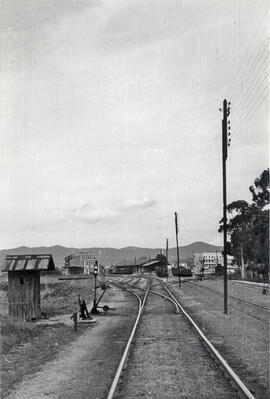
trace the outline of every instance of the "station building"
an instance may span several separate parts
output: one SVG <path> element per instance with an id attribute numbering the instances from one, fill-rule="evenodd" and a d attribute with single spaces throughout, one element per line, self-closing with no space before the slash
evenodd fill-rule
<path id="1" fill-rule="evenodd" d="M 157 266 L 158 267 L 165 264 L 160 261 L 160 260 L 156 259 L 148 260 L 148 261 L 141 264 L 121 265 L 115 265 L 110 267 L 109 272 L 112 274 L 137 274 L 156 271 L 155 270 Z"/>
<path id="2" fill-rule="evenodd" d="M 71 275 L 89 275 L 94 273 L 94 267 L 97 266 L 99 271 L 99 262 L 98 258 L 95 254 L 85 251 L 87 252 L 77 252 L 72 254 L 65 257 L 65 266 L 66 274 Z"/>

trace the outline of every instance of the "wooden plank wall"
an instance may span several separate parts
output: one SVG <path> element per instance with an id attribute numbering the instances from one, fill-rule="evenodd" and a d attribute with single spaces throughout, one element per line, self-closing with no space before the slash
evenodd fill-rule
<path id="1" fill-rule="evenodd" d="M 9 307 L 9 316 L 19 318 L 28 321 L 39 316 L 40 314 L 40 271 L 9 271 L 8 273 L 9 289 L 8 287 Z"/>

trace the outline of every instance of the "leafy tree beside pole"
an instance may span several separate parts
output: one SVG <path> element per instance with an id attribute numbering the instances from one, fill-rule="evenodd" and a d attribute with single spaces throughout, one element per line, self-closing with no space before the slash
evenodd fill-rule
<path id="1" fill-rule="evenodd" d="M 250 204 L 243 200 L 234 201 L 227 206 L 228 216 L 229 214 L 227 227 L 230 238 L 229 249 L 231 254 L 238 259 L 242 259 L 241 273 L 243 278 L 245 274 L 243 263 L 250 265 L 261 265 L 259 266 L 249 266 L 265 276 L 268 276 L 269 268 L 269 180 L 269 169 L 263 171 L 261 175 L 255 179 L 254 184 L 248 188 L 252 195 L 252 203 Z M 223 218 L 220 222 L 219 232 L 223 231 Z"/>

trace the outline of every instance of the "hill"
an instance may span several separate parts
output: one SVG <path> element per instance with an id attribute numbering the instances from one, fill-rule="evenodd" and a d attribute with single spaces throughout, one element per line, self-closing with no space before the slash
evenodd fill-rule
<path id="1" fill-rule="evenodd" d="M 64 258 L 71 253 L 81 251 L 89 251 L 99 256 L 100 261 L 102 265 L 121 264 L 134 264 L 135 258 L 138 264 L 156 256 L 162 250 L 159 248 L 144 248 L 131 246 L 119 249 L 113 248 L 102 248 L 98 247 L 86 248 L 71 248 L 57 245 L 50 247 L 35 247 L 33 248 L 25 246 L 9 249 L 0 250 L 0 264 L 2 269 L 3 262 L 7 254 L 52 254 L 55 262 L 56 266 L 60 268 L 64 266 Z M 194 252 L 221 251 L 222 247 L 212 245 L 202 242 L 196 242 L 189 245 L 179 247 L 180 261 L 191 259 Z M 169 261 L 172 262 L 176 261 L 177 255 L 176 248 L 169 248 Z"/>

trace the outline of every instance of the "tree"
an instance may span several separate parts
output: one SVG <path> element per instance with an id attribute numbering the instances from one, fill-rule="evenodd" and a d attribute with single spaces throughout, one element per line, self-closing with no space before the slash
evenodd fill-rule
<path id="1" fill-rule="evenodd" d="M 269 271 L 269 255 L 268 251 L 269 245 L 269 209 L 266 209 L 269 202 L 269 170 L 264 170 L 260 176 L 254 181 L 254 185 L 250 186 L 249 189 L 252 195 L 252 203 L 250 204 L 243 200 L 234 201 L 227 206 L 228 216 L 228 222 L 227 226 L 230 240 L 228 244 L 228 251 L 239 260 L 242 265 L 242 277 L 244 272 L 243 263 L 255 263 L 258 267 L 258 271 L 263 269 L 262 264 L 264 265 L 264 275 Z M 220 222 L 219 232 L 223 231 L 223 218 Z"/>
<path id="2" fill-rule="evenodd" d="M 165 265 L 169 264 L 168 263 L 167 257 L 165 255 L 161 254 L 157 254 L 156 259 L 157 260 L 161 263 L 159 264 Z"/>
<path id="3" fill-rule="evenodd" d="M 262 209 L 269 204 L 269 169 L 263 171 L 259 178 L 255 179 L 254 184 L 255 185 L 250 186 L 249 189 L 252 194 L 252 199 L 254 204 L 258 207 Z"/>

